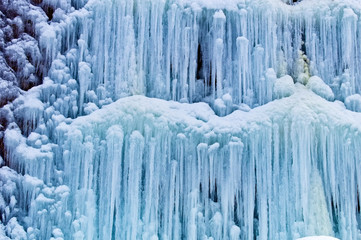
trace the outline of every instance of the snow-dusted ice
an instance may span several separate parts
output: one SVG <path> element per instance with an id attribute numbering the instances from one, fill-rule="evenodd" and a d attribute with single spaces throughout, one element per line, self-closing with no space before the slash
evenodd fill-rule
<path id="1" fill-rule="evenodd" d="M 9 152 L 14 153 L 13 164 L 21 167 L 25 173 L 36 177 L 17 177 L 35 200 L 28 210 L 30 225 L 40 229 L 56 226 L 66 239 L 82 237 L 89 239 L 111 239 L 111 233 L 118 239 L 136 239 L 156 237 L 163 239 L 201 239 L 205 237 L 224 239 L 253 238 L 255 229 L 259 229 L 258 235 L 260 239 L 290 239 L 312 235 L 335 235 L 334 218 L 346 219 L 338 223 L 337 228 L 341 230 L 354 226 L 357 235 L 357 223 L 348 218 L 344 211 L 334 212 L 331 203 L 342 209 L 349 209 L 357 204 L 350 196 L 358 194 L 347 179 L 359 180 L 358 146 L 361 142 L 361 130 L 360 113 L 351 112 L 338 103 L 326 101 L 301 84 L 296 84 L 292 95 L 246 112 L 238 110 L 225 117 L 217 117 L 206 103 L 185 104 L 137 96 L 124 98 L 89 115 L 78 118 L 69 125 L 62 123 L 55 129 L 56 141 L 61 148 L 52 151 L 43 144 L 40 150 L 43 154 L 37 153 L 37 142 L 41 135 L 32 133 L 27 140 L 15 129 L 6 131 L 6 141 L 16 141 L 23 138 L 18 144 L 7 143 Z M 52 179 L 47 177 L 49 170 L 58 176 L 63 185 L 49 188 L 41 179 L 51 184 Z M 43 238 L 54 233 L 41 232 Z M 54 165 L 62 165 L 62 170 L 54 169 Z M 341 236 L 353 236 L 348 231 Z M 45 219 L 40 222 L 35 221 L 41 216 Z M 40 211 L 44 207 L 52 212 Z M 47 150 L 49 158 L 44 162 Z M 54 164 L 44 167 L 45 162 Z M 356 171 L 350 173 L 348 166 Z"/>
<path id="2" fill-rule="evenodd" d="M 296 240 L 339 240 L 337 239 L 332 237 L 324 236 L 312 236 L 310 237 L 300 238 Z"/>
<path id="3" fill-rule="evenodd" d="M 116 231 L 116 239 L 149 238 L 154 235 L 167 239 L 181 239 L 184 233 L 188 239 L 201 239 L 208 236 L 217 239 L 232 239 L 232 235 L 239 227 L 242 238 L 254 238 L 253 228 L 258 228 L 259 239 L 290 239 L 310 235 L 334 235 L 333 218 L 338 218 L 330 205 L 330 199 L 340 199 L 332 202 L 344 210 L 357 203 L 347 196 L 355 194 L 351 183 L 342 179 L 358 179 L 357 157 L 361 126 L 359 113 L 350 112 L 338 104 L 327 101 L 301 85 L 296 85 L 294 95 L 254 109 L 249 112 L 236 111 L 223 118 L 216 116 L 206 104 L 200 103 L 190 105 L 136 96 L 122 99 L 88 116 L 76 119 L 69 127 L 57 130 L 67 132 L 67 139 L 64 143 L 64 172 L 72 173 L 64 178 L 65 184 L 71 187 L 70 191 L 87 203 L 79 209 L 76 202 L 69 207 L 71 212 L 77 211 L 86 223 L 79 231 L 98 234 L 102 240 L 112 229 Z M 83 199 L 85 191 L 89 197 L 99 194 L 99 213 L 109 212 L 115 219 L 93 219 L 96 198 Z M 356 223 L 350 219 L 339 223 L 338 227 L 346 229 Z M 357 171 L 351 174 L 345 166 L 350 166 Z M 352 232 L 345 232 L 343 236 L 351 236 Z M 72 169 L 81 169 L 75 175 Z M 114 178 L 118 184 L 113 186 Z"/>
<path id="4" fill-rule="evenodd" d="M 75 240 L 148 239 L 256 240 L 276 239 L 329 240 L 334 239 L 361 240 L 360 188 L 361 182 L 361 57 L 361 6 L 357 0 L 305 0 L 294 4 L 287 0 L 91 0 L 33 1 L 17 0 L 0 2 L 0 239 L 26 239 Z"/>

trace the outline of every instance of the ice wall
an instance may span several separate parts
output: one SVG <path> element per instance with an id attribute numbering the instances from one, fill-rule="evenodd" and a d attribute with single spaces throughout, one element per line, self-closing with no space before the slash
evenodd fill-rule
<path id="1" fill-rule="evenodd" d="M 235 110 L 242 102 L 252 107 L 264 104 L 272 100 L 272 86 L 274 79 L 265 74 L 271 67 L 278 77 L 289 74 L 297 81 L 306 82 L 311 75 L 318 75 L 333 89 L 337 99 L 344 101 L 347 96 L 360 93 L 359 70 L 361 52 L 358 45 L 360 33 L 358 21 L 360 14 L 360 8 L 351 2 L 337 1 L 322 1 L 317 4 L 307 1 L 291 6 L 278 1 L 227 1 L 223 3 L 202 1 L 108 1 L 103 1 L 91 1 L 78 13 L 74 13 L 66 28 L 57 31 L 57 41 L 47 38 L 49 49 L 57 49 L 65 56 L 60 56 L 49 50 L 49 59 L 60 58 L 70 70 L 70 78 L 79 79 L 81 65 L 88 64 L 92 75 L 88 84 L 84 85 L 79 81 L 81 87 L 88 91 L 93 91 L 98 99 L 103 98 L 113 101 L 121 97 L 138 94 L 170 100 L 189 102 L 207 101 L 216 109 L 220 102 Z M 88 97 L 85 101 L 93 102 L 99 106 L 103 105 Z M 79 114 L 87 106 L 78 106 Z M 57 76 L 50 76 L 57 83 Z M 102 93 L 104 87 L 107 94 Z M 81 99 L 84 94 L 79 93 Z M 64 78 L 62 83 L 67 84 Z"/>
<path id="2" fill-rule="evenodd" d="M 246 113 L 239 111 L 224 118 L 217 118 L 205 104 L 184 105 L 137 97 L 118 102 L 85 118 L 80 118 L 71 125 L 64 147 L 64 173 L 71 173 L 73 168 L 80 169 L 80 173 L 70 174 L 65 181 L 77 198 L 87 192 L 91 197 L 84 201 L 88 207 L 82 206 L 87 225 L 78 231 L 99 233 L 99 239 L 109 238 L 112 232 L 114 239 L 203 239 L 212 237 L 216 239 L 288 239 L 312 235 L 337 235 L 342 239 L 358 239 L 360 235 L 358 228 L 359 213 L 355 209 L 359 206 L 355 184 L 359 182 L 360 132 L 360 115 L 345 111 L 338 103 L 330 103 L 302 87 L 297 85 L 294 95 Z M 75 204 L 70 211 L 75 212 L 81 208 Z M 93 210 L 99 201 L 98 213 Z M 348 116 L 348 121 L 339 116 Z"/>
<path id="3" fill-rule="evenodd" d="M 87 116 L 78 118 L 71 124 L 61 123 L 54 132 L 54 144 L 47 143 L 40 134 L 32 133 L 26 141 L 16 129 L 6 131 L 8 154 L 12 154 L 12 168 L 26 175 L 18 183 L 22 190 L 19 205 L 28 215 L 25 225 L 31 228 L 29 239 L 47 239 L 58 236 L 62 239 L 289 239 L 314 235 L 338 236 L 342 239 L 359 239 L 359 190 L 356 186 L 360 181 L 359 164 L 361 137 L 360 113 L 350 112 L 337 102 L 329 102 L 298 83 L 292 95 L 246 112 L 238 110 L 225 117 L 218 117 L 205 103 L 185 104 L 137 96 L 124 98 Z"/>
<path id="4" fill-rule="evenodd" d="M 0 127 L 1 148 L 0 169 L 0 238 L 12 239 L 292 239 L 313 235 L 327 235 L 347 239 L 360 239 L 360 168 L 360 117 L 361 101 L 359 77 L 360 7 L 354 1 L 326 0 L 316 3 L 306 0 L 291 6 L 279 1 L 226 1 L 187 0 L 161 1 L 91 0 L 87 1 L 43 1 L 42 8 L 55 8 L 48 23 L 40 22 L 35 28 L 42 64 L 42 84 L 25 92 L 1 109 L 0 116 L 6 113 L 6 125 Z"/>

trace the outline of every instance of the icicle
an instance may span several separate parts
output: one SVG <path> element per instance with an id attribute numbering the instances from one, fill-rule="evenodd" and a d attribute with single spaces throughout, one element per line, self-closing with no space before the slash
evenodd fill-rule
<path id="1" fill-rule="evenodd" d="M 250 103 L 245 101 L 247 92 L 248 89 L 252 87 L 250 84 L 249 73 L 248 69 L 249 71 L 248 49 L 249 41 L 244 37 L 238 37 L 237 40 L 237 45 L 238 67 L 238 95 L 239 103 L 245 102 L 246 104 Z"/>
<path id="2" fill-rule="evenodd" d="M 213 58 L 214 62 L 212 64 L 212 87 L 213 99 L 221 98 L 223 94 L 223 89 L 222 85 L 223 79 L 223 68 L 222 64 L 223 60 L 223 42 L 225 31 L 225 24 L 226 18 L 223 11 L 219 10 L 214 14 L 213 19 L 213 39 L 214 37 Z"/>

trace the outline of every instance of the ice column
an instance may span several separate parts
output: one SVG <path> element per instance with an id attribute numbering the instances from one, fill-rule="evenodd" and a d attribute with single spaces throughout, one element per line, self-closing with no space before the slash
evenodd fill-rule
<path id="1" fill-rule="evenodd" d="M 249 55 L 249 41 L 244 37 L 238 37 L 237 40 L 237 45 L 238 69 L 237 67 L 238 73 L 238 93 L 239 103 L 246 102 L 244 103 L 250 104 L 250 100 L 247 97 L 248 90 L 252 88 L 249 69 L 249 65 L 248 67 L 249 61 L 248 57 Z"/>
<path id="2" fill-rule="evenodd" d="M 218 10 L 213 16 L 213 42 L 214 46 L 213 47 L 212 78 L 211 82 L 212 88 L 213 99 L 221 98 L 223 94 L 223 89 L 222 84 L 223 80 L 223 62 L 224 58 L 223 54 L 224 46 L 224 42 L 225 26 L 226 18 L 222 10 Z"/>

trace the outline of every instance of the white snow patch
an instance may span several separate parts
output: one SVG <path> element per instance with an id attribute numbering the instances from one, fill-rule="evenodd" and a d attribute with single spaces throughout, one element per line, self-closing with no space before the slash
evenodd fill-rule
<path id="1" fill-rule="evenodd" d="M 352 111 L 361 112 L 361 95 L 359 94 L 355 94 L 347 97 L 346 96 L 345 103 L 346 108 Z"/>
<path id="2" fill-rule="evenodd" d="M 223 11 L 221 10 L 218 11 L 217 10 L 213 16 L 214 18 L 221 19 L 226 19 L 226 17 Z"/>
<path id="3" fill-rule="evenodd" d="M 311 236 L 309 237 L 299 238 L 295 240 L 340 240 L 337 238 L 326 236 Z"/>
<path id="4" fill-rule="evenodd" d="M 334 100 L 334 95 L 330 87 L 326 84 L 324 82 L 320 77 L 316 76 L 311 76 L 313 77 L 310 77 L 306 86 L 314 92 L 327 100 L 332 101 Z"/>
<path id="5" fill-rule="evenodd" d="M 273 87 L 273 95 L 274 99 L 278 99 L 291 96 L 295 91 L 295 86 L 292 77 L 288 75 L 284 76 L 275 80 Z"/>

